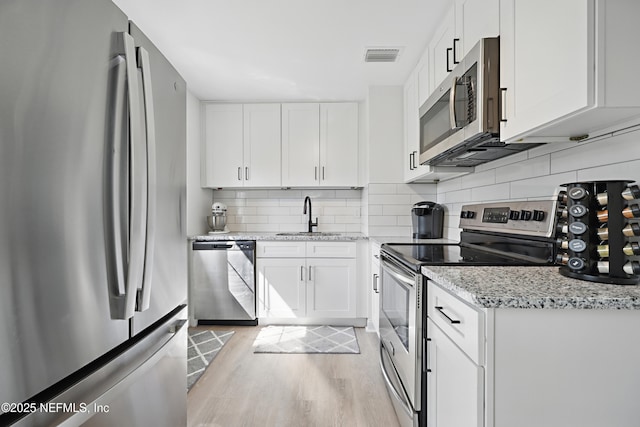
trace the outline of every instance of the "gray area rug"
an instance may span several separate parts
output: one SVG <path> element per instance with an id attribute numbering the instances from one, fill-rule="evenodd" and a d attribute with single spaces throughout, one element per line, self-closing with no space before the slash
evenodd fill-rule
<path id="1" fill-rule="evenodd" d="M 189 328 L 188 333 L 187 374 L 187 385 L 189 390 L 201 376 L 214 358 L 234 333 L 234 331 L 219 331 L 205 330 L 197 328 Z"/>
<path id="2" fill-rule="evenodd" d="M 355 332 L 353 327 L 329 326 L 270 326 L 262 328 L 253 344 L 254 353 L 298 353 L 359 354 L 360 352 Z"/>

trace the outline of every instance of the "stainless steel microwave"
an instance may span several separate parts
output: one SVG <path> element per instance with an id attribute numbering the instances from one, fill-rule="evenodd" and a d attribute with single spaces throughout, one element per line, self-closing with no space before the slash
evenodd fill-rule
<path id="1" fill-rule="evenodd" d="M 501 142 L 499 133 L 500 125 L 499 109 L 500 91 L 500 61 L 499 38 L 484 38 L 479 41 L 450 73 L 420 108 L 420 164 L 451 166 L 474 166 L 528 149 L 539 144 L 506 144 Z"/>

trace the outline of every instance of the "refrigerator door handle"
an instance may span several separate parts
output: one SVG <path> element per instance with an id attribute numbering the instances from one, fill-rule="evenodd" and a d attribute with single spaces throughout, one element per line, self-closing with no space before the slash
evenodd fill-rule
<path id="1" fill-rule="evenodd" d="M 146 234 L 144 268 L 142 288 L 138 295 L 137 310 L 142 311 L 149 309 L 150 301 L 154 253 L 156 221 L 157 182 L 156 173 L 156 143 L 154 107 L 149 55 L 145 48 L 138 47 L 137 52 L 138 65 L 142 72 L 142 83 L 146 129 L 146 169 L 147 173 L 146 200 Z"/>
<path id="2" fill-rule="evenodd" d="M 123 147 L 113 147 L 115 158 L 112 165 L 113 182 L 107 183 L 112 186 L 108 193 L 112 203 L 111 211 L 106 214 L 111 216 L 110 227 L 111 246 L 109 253 L 109 270 L 113 271 L 110 287 L 111 302 L 110 307 L 112 319 L 129 319 L 134 315 L 137 291 L 137 284 L 142 283 L 144 254 L 146 207 L 140 205 L 142 192 L 146 190 L 146 153 L 140 106 L 140 93 L 136 60 L 135 40 L 126 32 L 119 32 L 118 36 L 119 50 L 112 64 L 120 69 L 122 61 L 125 66 L 125 89 L 119 93 L 126 93 L 126 101 L 123 105 L 128 114 L 128 132 L 121 130 L 127 128 L 126 118 L 119 120 L 114 117 L 112 131 L 114 135 L 119 132 L 128 133 L 128 141 L 124 141 Z M 115 94 L 113 111 L 115 115 L 119 114 L 117 104 L 119 95 Z M 116 76 L 116 91 L 121 83 Z M 121 70 L 114 70 L 119 75 Z"/>
<path id="3" fill-rule="evenodd" d="M 107 229 L 106 233 L 109 282 L 110 309 L 113 317 L 122 318 L 124 311 L 124 297 L 126 293 L 125 269 L 126 245 L 128 241 L 128 200 L 122 196 L 127 194 L 122 190 L 128 188 L 127 155 L 128 138 L 127 131 L 126 67 L 124 55 L 117 55 L 110 61 L 109 82 L 111 96 L 109 108 L 108 149 L 105 185 L 105 197 L 107 201 L 106 220 Z"/>

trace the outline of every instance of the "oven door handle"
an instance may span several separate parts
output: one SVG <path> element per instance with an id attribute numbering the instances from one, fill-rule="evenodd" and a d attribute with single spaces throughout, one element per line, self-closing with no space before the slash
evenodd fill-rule
<path id="1" fill-rule="evenodd" d="M 381 340 L 380 353 L 380 363 L 381 369 L 384 379 L 388 386 L 388 390 L 393 394 L 395 398 L 399 403 L 402 408 L 407 414 L 409 417 L 414 418 L 414 412 L 406 398 L 401 395 L 402 391 L 397 391 L 388 374 L 386 370 L 385 364 L 383 359 L 384 355 L 383 352 L 387 352 Z"/>
<path id="2" fill-rule="evenodd" d="M 396 279 L 402 283 L 400 284 L 405 284 L 412 288 L 415 287 L 415 281 L 407 277 L 405 273 L 401 270 L 388 263 L 383 260 L 382 264 L 382 268 L 389 274 Z"/>

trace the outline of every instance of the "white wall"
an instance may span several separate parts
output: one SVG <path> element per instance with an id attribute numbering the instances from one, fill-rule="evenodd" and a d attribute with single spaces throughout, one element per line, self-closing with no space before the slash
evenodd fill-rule
<path id="1" fill-rule="evenodd" d="M 563 183 L 602 180 L 633 180 L 640 181 L 640 129 L 625 133 L 621 132 L 591 142 L 577 143 L 556 143 L 548 144 L 476 167 L 474 173 L 437 184 L 437 202 L 446 205 L 445 237 L 459 239 L 459 213 L 463 204 L 471 202 L 484 202 L 510 200 L 553 199 Z"/>
<path id="2" fill-rule="evenodd" d="M 211 190 L 200 188 L 200 177 L 201 165 L 200 156 L 201 136 L 200 101 L 189 90 L 187 93 L 187 203 L 186 209 L 187 223 L 187 236 L 205 234 L 208 230 L 206 221 L 206 217 L 211 208 Z"/>

